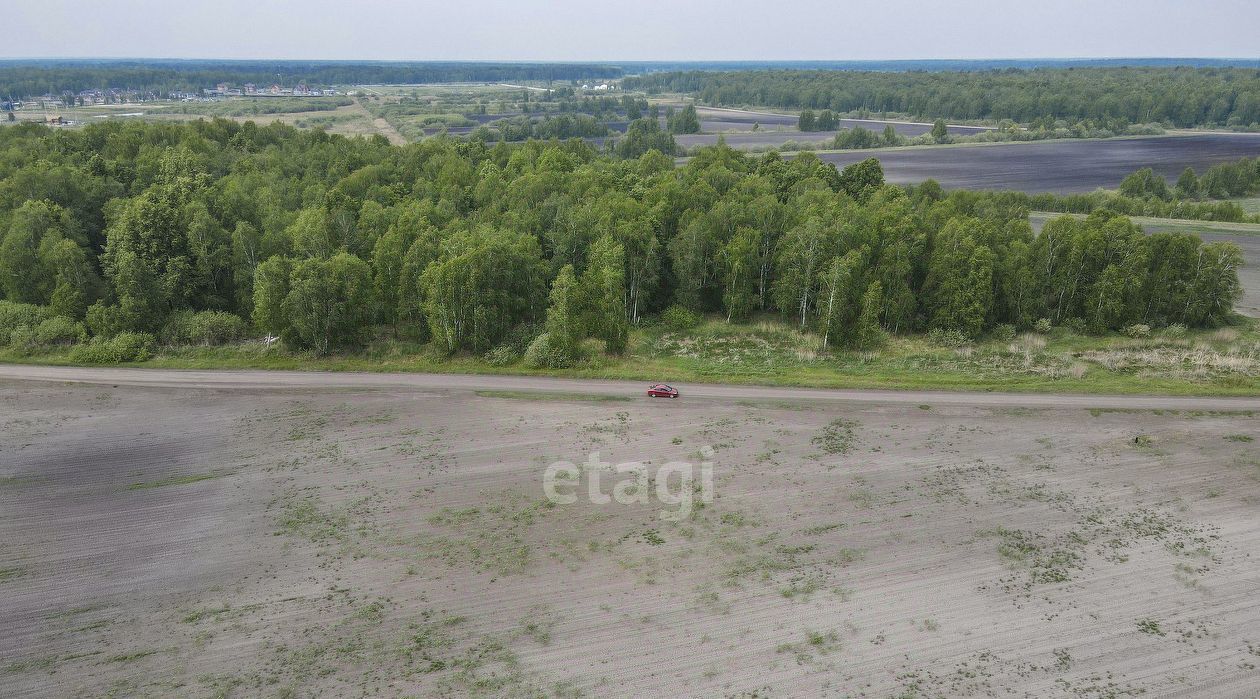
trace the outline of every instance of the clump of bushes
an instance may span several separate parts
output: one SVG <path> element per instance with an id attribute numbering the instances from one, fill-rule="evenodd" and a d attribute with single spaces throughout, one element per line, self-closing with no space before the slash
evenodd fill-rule
<path id="1" fill-rule="evenodd" d="M 151 357 L 156 340 L 150 333 L 121 332 L 108 340 L 98 336 L 88 343 L 76 346 L 71 355 L 71 360 L 82 364 L 108 364 L 124 362 L 143 361 Z"/>
<path id="2" fill-rule="evenodd" d="M 505 343 L 493 348 L 484 355 L 484 360 L 490 365 L 496 367 L 501 367 L 510 365 L 519 360 L 521 356 L 512 345 Z"/>
<path id="3" fill-rule="evenodd" d="M 23 354 L 27 354 L 40 347 L 75 344 L 84 340 L 87 334 L 83 324 L 64 316 L 57 316 L 47 307 L 0 300 L 0 346 L 7 346 Z"/>
<path id="4" fill-rule="evenodd" d="M 52 313 L 49 308 L 30 304 L 18 303 L 0 299 L 0 345 L 8 345 L 11 341 L 11 336 L 14 331 L 24 327 L 30 330 L 51 317 Z"/>
<path id="5" fill-rule="evenodd" d="M 993 329 L 992 334 L 993 338 L 1000 342 L 1010 342 L 1014 340 L 1017 335 L 1016 328 L 1012 325 L 1008 324 L 999 324 Z"/>
<path id="6" fill-rule="evenodd" d="M 1034 323 L 1033 328 L 1034 332 L 1044 335 L 1048 335 L 1053 328 L 1052 323 L 1049 318 L 1040 318 Z"/>
<path id="7" fill-rule="evenodd" d="M 38 324 L 33 331 L 33 338 L 36 343 L 43 346 L 70 345 L 85 341 L 87 334 L 84 324 L 64 316 L 54 316 Z"/>
<path id="8" fill-rule="evenodd" d="M 971 340 L 966 334 L 959 330 L 953 329 L 934 328 L 928 332 L 928 340 L 933 344 L 943 347 L 957 348 L 970 344 Z"/>
<path id="9" fill-rule="evenodd" d="M 1185 325 L 1178 323 L 1174 323 L 1164 328 L 1162 332 L 1163 336 L 1169 339 L 1179 339 L 1185 336 L 1187 329 Z"/>
<path id="10" fill-rule="evenodd" d="M 1132 324 L 1122 329 L 1123 334 L 1131 338 L 1137 339 L 1150 337 L 1151 329 L 1149 325 L 1143 324 Z"/>
<path id="11" fill-rule="evenodd" d="M 516 324 L 507 334 L 503 341 L 485 354 L 484 359 L 492 366 L 500 367 L 510 365 L 520 361 L 542 331 L 542 325 L 538 323 L 527 323 Z"/>
<path id="12" fill-rule="evenodd" d="M 1073 334 L 1080 335 L 1085 335 L 1088 331 L 1088 325 L 1084 319 L 1076 317 L 1072 317 L 1065 320 L 1061 323 L 1061 327 Z"/>
<path id="13" fill-rule="evenodd" d="M 570 367 L 574 362 L 574 357 L 560 347 L 551 342 L 549 333 L 542 333 L 535 338 L 524 354 L 524 362 L 527 367 L 538 369 L 556 369 Z"/>
<path id="14" fill-rule="evenodd" d="M 34 331 L 29 326 L 23 325 L 14 329 L 9 333 L 8 346 L 19 354 L 24 356 L 31 354 L 34 350 L 37 344 L 34 337 Z"/>
<path id="15" fill-rule="evenodd" d="M 247 336 L 247 326 L 244 320 L 235 314 L 219 311 L 210 311 L 194 312 L 186 310 L 174 313 L 163 328 L 162 337 L 167 344 L 212 346 L 238 342 Z"/>
<path id="16" fill-rule="evenodd" d="M 699 324 L 701 319 L 698 314 L 682 306 L 675 305 L 669 307 L 660 314 L 660 322 L 667 330 L 678 332 L 687 330 L 695 327 Z"/>

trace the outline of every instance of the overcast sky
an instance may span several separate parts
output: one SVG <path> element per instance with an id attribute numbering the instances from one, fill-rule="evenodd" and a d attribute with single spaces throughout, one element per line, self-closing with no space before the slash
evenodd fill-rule
<path id="1" fill-rule="evenodd" d="M 1094 57 L 1257 57 L 1260 53 L 1260 0 L 974 0 L 967 2 L 916 0 L 537 0 L 429 1 L 345 0 L 0 0 L 0 57 L 127 57 L 478 60 L 707 60 Z"/>

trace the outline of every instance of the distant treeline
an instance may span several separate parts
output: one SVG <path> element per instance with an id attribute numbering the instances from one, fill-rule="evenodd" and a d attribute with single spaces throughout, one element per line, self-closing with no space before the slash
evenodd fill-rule
<path id="1" fill-rule="evenodd" d="M 817 71 L 668 72 L 626 78 L 625 87 L 650 93 L 677 92 L 694 94 L 705 103 L 728 106 L 752 105 L 785 109 L 826 109 L 844 113 L 860 111 L 903 114 L 925 119 L 978 120 L 1010 119 L 1022 123 L 1050 120 L 1116 122 L 1127 124 L 1159 122 L 1181 127 L 1204 126 L 1260 126 L 1260 70 L 1247 68 L 1119 67 L 959 72 L 904 72 L 900 73 Z"/>
<path id="2" fill-rule="evenodd" d="M 617 66 L 602 64 L 558 63 L 402 62 L 206 61 L 63 61 L 0 61 L 0 98 L 76 92 L 84 90 L 121 88 L 162 94 L 174 91 L 196 91 L 222 83 L 267 86 L 277 83 L 290 86 L 303 81 L 310 85 L 359 84 L 413 84 L 424 83 L 570 80 L 620 77 L 623 71 Z"/>
<path id="3" fill-rule="evenodd" d="M 1012 69 L 1111 67 L 1255 67 L 1257 62 L 1250 59 L 1186 58 L 1153 57 L 1149 58 L 1052 58 L 1010 59 L 922 59 L 866 60 L 738 61 L 634 61 L 617 63 L 630 75 L 663 72 L 698 71 L 728 72 L 741 71 L 792 70 L 889 72 L 937 72 L 984 71 Z"/>

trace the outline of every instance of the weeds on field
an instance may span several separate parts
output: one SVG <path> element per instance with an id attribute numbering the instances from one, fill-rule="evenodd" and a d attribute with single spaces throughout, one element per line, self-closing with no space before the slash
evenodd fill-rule
<path id="1" fill-rule="evenodd" d="M 235 471 L 217 471 L 198 474 L 191 474 L 179 476 L 173 476 L 155 481 L 133 483 L 127 487 L 127 490 L 145 490 L 173 486 L 186 485 L 236 474 Z"/>
<path id="2" fill-rule="evenodd" d="M 812 665 L 821 657 L 838 651 L 841 647 L 838 634 L 834 631 L 823 631 L 806 630 L 804 640 L 800 642 L 780 644 L 775 651 L 780 654 L 791 654 L 799 665 Z"/>
<path id="3" fill-rule="evenodd" d="M 475 394 L 481 397 L 538 401 L 575 401 L 598 402 L 623 402 L 632 400 L 629 396 L 621 395 L 580 393 L 568 392 L 528 391 L 494 390 L 477 390 Z"/>
<path id="4" fill-rule="evenodd" d="M 826 425 L 811 442 L 820 448 L 828 455 L 847 454 L 853 447 L 856 437 L 855 429 L 861 424 L 854 420 L 839 418 Z"/>

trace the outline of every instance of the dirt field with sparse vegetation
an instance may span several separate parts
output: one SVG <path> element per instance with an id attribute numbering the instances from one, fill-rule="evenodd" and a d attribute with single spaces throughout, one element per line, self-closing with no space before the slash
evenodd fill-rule
<path id="1" fill-rule="evenodd" d="M 850 392 L 684 385 L 682 400 L 648 400 L 638 384 L 509 377 L 95 370 L 7 367 L 0 389 L 0 682 L 7 697 L 114 696 L 599 696 L 613 692 L 643 696 L 1253 696 L 1260 688 L 1259 584 L 1260 400 L 1240 399 Z M 702 460 L 712 447 L 714 498 L 678 523 L 661 520 L 662 502 L 553 505 L 543 495 L 543 470 L 556 460 L 646 461 L 650 473 L 669 460 Z M 614 474 L 604 473 L 602 492 L 613 492 Z"/>

